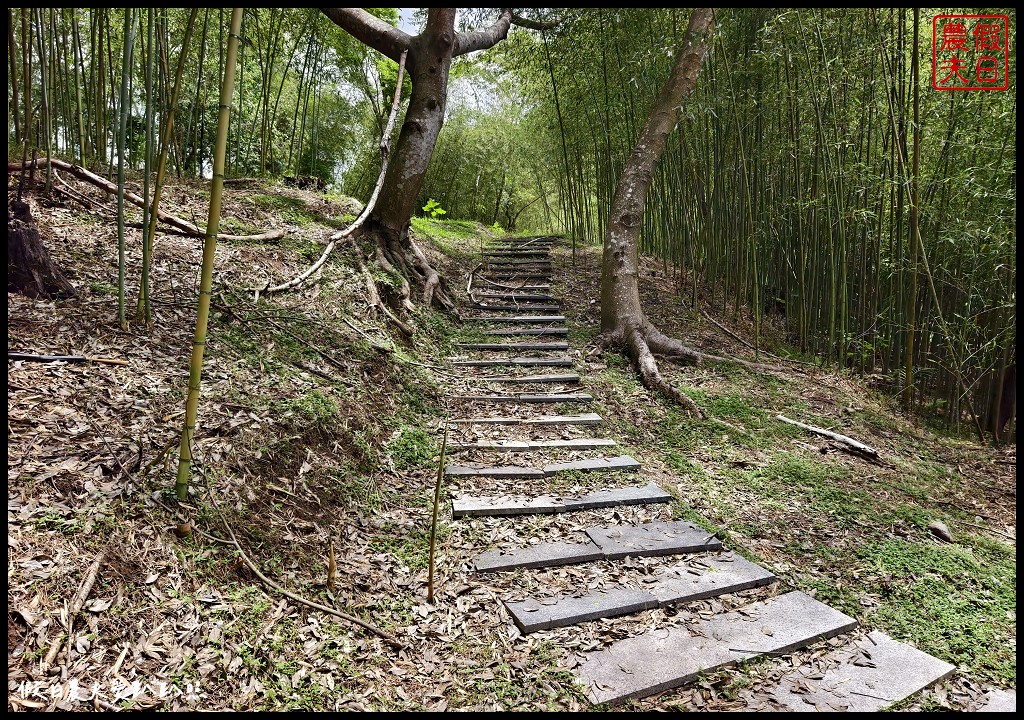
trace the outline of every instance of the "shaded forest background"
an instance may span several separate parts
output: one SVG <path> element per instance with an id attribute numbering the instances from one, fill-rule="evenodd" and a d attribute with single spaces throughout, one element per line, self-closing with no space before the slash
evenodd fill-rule
<path id="1" fill-rule="evenodd" d="M 713 290 L 721 312 L 783 326 L 795 352 L 816 362 L 850 367 L 865 374 L 933 422 L 995 441 L 1013 429 L 1015 395 L 1015 77 L 1007 92 L 937 92 L 930 87 L 932 15 L 903 9 L 737 9 L 718 12 L 716 40 L 654 180 L 640 245 L 682 286 L 685 275 Z M 619 171 L 673 60 L 686 11 L 644 8 L 564 11 L 557 29 L 516 31 L 490 51 L 455 60 L 448 113 L 418 204 L 428 214 L 472 220 L 514 231 L 565 232 L 575 244 L 600 244 Z M 168 172 L 178 177 L 208 177 L 215 138 L 229 10 L 8 9 L 8 145 L 11 158 L 53 154 L 113 178 L 121 108 L 130 170 L 148 168 L 166 147 Z M 251 8 L 244 11 L 226 162 L 227 177 L 289 176 L 336 193 L 366 199 L 378 175 L 380 142 L 398 75 L 397 65 L 349 36 L 314 8 Z M 464 28 L 487 24 L 489 12 L 461 12 Z M 382 8 L 373 12 L 394 25 L 398 11 Z M 1015 11 L 1006 13 L 1014 37 Z"/>

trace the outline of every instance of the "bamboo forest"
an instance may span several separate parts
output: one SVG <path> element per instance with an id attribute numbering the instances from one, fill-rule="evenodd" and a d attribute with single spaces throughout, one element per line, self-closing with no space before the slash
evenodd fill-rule
<path id="1" fill-rule="evenodd" d="M 480 711 L 1015 711 L 1016 337 L 1016 11 L 1011 8 L 8 8 L 8 506 L 9 710 Z"/>

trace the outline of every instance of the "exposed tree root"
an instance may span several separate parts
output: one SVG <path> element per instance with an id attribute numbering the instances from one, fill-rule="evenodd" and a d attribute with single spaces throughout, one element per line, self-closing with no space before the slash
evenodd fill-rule
<path id="1" fill-rule="evenodd" d="M 657 357 L 661 356 L 667 360 L 689 364 L 697 364 L 704 361 L 714 361 L 735 363 L 754 370 L 765 371 L 784 371 L 784 368 L 704 353 L 684 344 L 679 340 L 665 335 L 645 318 L 639 322 L 622 325 L 614 332 L 601 334 L 590 356 L 595 356 L 612 347 L 621 348 L 630 359 L 644 386 L 680 404 L 690 412 L 702 418 L 708 417 L 703 409 L 691 398 L 680 391 L 664 378 L 660 371 Z"/>

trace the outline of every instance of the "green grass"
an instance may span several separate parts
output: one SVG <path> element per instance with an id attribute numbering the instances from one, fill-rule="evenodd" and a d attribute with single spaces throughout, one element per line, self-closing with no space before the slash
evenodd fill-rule
<path id="1" fill-rule="evenodd" d="M 897 538 L 867 544 L 856 553 L 868 572 L 872 573 L 882 593 L 882 602 L 871 620 L 895 638 L 911 638 L 919 649 L 949 661 L 983 678 L 1003 684 L 1015 684 L 1015 661 L 1016 561 L 1013 547 L 982 540 L 973 548 L 952 544 L 916 543 Z"/>
<path id="2" fill-rule="evenodd" d="M 421 428 L 403 425 L 394 433 L 385 446 L 385 452 L 389 455 L 396 470 L 401 471 L 414 468 L 423 468 L 431 466 L 439 450 L 436 439 Z"/>

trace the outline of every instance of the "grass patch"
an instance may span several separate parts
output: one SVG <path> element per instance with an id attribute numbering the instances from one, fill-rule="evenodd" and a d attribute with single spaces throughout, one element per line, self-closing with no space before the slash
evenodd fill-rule
<path id="1" fill-rule="evenodd" d="M 965 668 L 983 678 L 1003 684 L 1013 684 L 1016 680 L 1015 642 L 1016 570 L 1015 551 L 1007 546 L 982 543 L 974 549 L 953 545 L 919 544 L 896 538 L 867 544 L 857 553 L 883 590 L 883 602 L 874 614 L 874 620 L 892 636 L 912 638 L 918 648 Z"/>
<path id="2" fill-rule="evenodd" d="M 396 470 L 401 471 L 414 468 L 425 468 L 432 465 L 432 461 L 439 451 L 436 439 L 420 427 L 402 426 L 394 433 L 385 446 L 385 450 L 389 455 Z"/>

